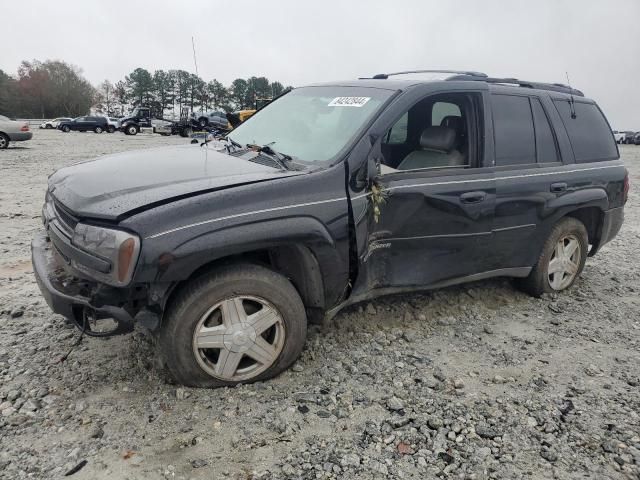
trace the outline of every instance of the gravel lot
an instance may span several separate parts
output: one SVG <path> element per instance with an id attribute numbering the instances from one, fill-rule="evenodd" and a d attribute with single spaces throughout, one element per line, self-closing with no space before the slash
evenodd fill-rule
<path id="1" fill-rule="evenodd" d="M 0 478 L 59 478 L 86 459 L 87 463 L 72 479 L 156 478 L 195 479 L 449 478 L 472 479 L 499 478 L 640 478 L 640 201 L 640 147 L 620 146 L 631 175 L 631 192 L 622 233 L 587 264 L 580 281 L 566 294 L 535 300 L 515 290 L 508 280 L 488 281 L 429 293 L 390 297 L 345 310 L 329 326 L 312 328 L 304 355 L 292 370 L 267 383 L 208 391 L 171 386 L 153 364 L 153 339 L 141 329 L 132 335 L 104 340 L 85 338 L 64 363 L 58 361 L 80 335 L 49 311 L 36 286 L 31 270 L 29 244 L 32 236 L 41 226 L 40 213 L 47 177 L 54 169 L 86 158 L 119 151 L 186 142 L 176 137 L 35 131 L 34 140 L 0 151 Z"/>

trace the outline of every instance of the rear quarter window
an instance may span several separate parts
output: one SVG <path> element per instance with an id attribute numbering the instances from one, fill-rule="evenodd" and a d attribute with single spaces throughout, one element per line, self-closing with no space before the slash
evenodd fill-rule
<path id="1" fill-rule="evenodd" d="M 610 128 L 602 112 L 594 103 L 574 102 L 575 118 L 572 118 L 572 108 L 569 100 L 553 100 L 560 115 L 568 134 L 577 164 L 581 163 L 610 160 L 619 158 L 618 151 Z"/>

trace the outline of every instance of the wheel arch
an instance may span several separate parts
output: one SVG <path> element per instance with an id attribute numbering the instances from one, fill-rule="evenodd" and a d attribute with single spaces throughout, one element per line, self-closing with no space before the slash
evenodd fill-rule
<path id="1" fill-rule="evenodd" d="M 161 254 L 164 260 L 155 264 L 165 264 L 162 268 L 151 273 L 155 281 L 174 283 L 174 290 L 196 277 L 209 272 L 223 265 L 234 263 L 256 263 L 267 267 L 283 275 L 290 280 L 299 293 L 306 308 L 315 312 L 322 312 L 333 305 L 344 291 L 348 276 L 348 263 L 339 252 L 331 235 L 324 225 L 312 217 L 297 217 L 276 219 L 237 226 L 227 229 L 210 232 L 188 240 L 177 247 L 169 254 Z M 173 292 L 164 303 L 169 302 Z"/>

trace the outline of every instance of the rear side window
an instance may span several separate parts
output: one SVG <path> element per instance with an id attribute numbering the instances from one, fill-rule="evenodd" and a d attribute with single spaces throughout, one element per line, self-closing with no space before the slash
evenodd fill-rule
<path id="1" fill-rule="evenodd" d="M 618 155 L 616 145 L 609 126 L 603 114 L 595 104 L 579 102 L 574 102 L 575 118 L 572 118 L 572 112 L 571 103 L 567 100 L 553 100 L 567 131 L 577 163 L 581 163 L 617 159 Z"/>
<path id="2" fill-rule="evenodd" d="M 555 138 L 547 116 L 539 99 L 537 98 L 530 98 L 534 118 L 536 146 L 537 159 L 538 163 L 550 163 L 559 161 Z"/>
<path id="3" fill-rule="evenodd" d="M 495 141 L 495 166 L 530 164 L 536 162 L 536 150 L 534 128 L 532 112 L 528 97 L 494 94 L 492 97 L 493 117 Z"/>

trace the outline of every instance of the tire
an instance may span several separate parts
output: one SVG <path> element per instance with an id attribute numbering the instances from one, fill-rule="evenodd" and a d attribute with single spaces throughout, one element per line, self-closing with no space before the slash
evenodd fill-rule
<path id="1" fill-rule="evenodd" d="M 181 129 L 179 133 L 181 137 L 185 138 L 189 137 L 192 133 L 192 129 L 188 127 L 187 128 Z"/>
<path id="2" fill-rule="evenodd" d="M 9 145 L 10 140 L 8 136 L 9 135 L 3 134 L 5 133 L 0 133 L 0 150 L 3 149 L 7 149 Z"/>
<path id="3" fill-rule="evenodd" d="M 214 272 L 193 279 L 180 290 L 167 308 L 158 339 L 158 352 L 171 377 L 177 382 L 192 387 L 211 388 L 265 380 L 274 377 L 289 367 L 300 356 L 306 337 L 307 318 L 303 303 L 295 288 L 285 277 L 265 267 L 249 264 L 239 264 L 224 267 Z M 257 314 L 265 309 L 260 321 L 275 322 L 262 332 L 249 328 L 252 312 Z M 196 346 L 196 338 L 221 346 L 203 349 Z M 215 336 L 210 329 L 207 335 L 202 335 L 201 329 L 213 328 L 221 331 Z M 260 362 L 252 357 L 264 354 L 267 360 Z M 235 319 L 235 323 L 221 322 L 222 317 Z M 225 355 L 225 365 L 220 364 L 221 355 Z M 264 344 L 269 344 L 270 348 L 263 350 Z M 215 320 L 213 324 L 207 324 L 211 319 Z M 199 330 L 202 336 L 195 335 Z M 238 322 L 239 317 L 245 320 Z"/>
<path id="4" fill-rule="evenodd" d="M 107 128 L 107 132 L 109 133 L 113 133 L 117 130 L 116 129 L 113 125 L 109 125 Z"/>
<path id="5" fill-rule="evenodd" d="M 99 134 L 103 133 L 103 128 L 99 126 L 97 126 L 94 128 L 94 132 L 98 134 Z"/>
<path id="6" fill-rule="evenodd" d="M 45 127 L 45 129 L 51 129 L 53 128 L 51 124 L 46 124 Z"/>
<path id="7" fill-rule="evenodd" d="M 207 118 L 205 117 L 200 117 L 198 121 L 200 127 L 203 128 L 207 127 L 209 123 Z"/>
<path id="8" fill-rule="evenodd" d="M 130 125 L 125 128 L 125 133 L 128 135 L 135 135 L 138 133 L 138 129 L 136 125 Z"/>
<path id="9" fill-rule="evenodd" d="M 68 133 L 70 132 L 70 127 L 66 125 L 61 128 L 61 129 L 63 132 Z"/>
<path id="10" fill-rule="evenodd" d="M 517 282 L 520 288 L 534 297 L 538 297 L 545 293 L 559 292 L 570 288 L 581 273 L 584 267 L 588 252 L 588 235 L 584 224 L 572 217 L 565 217 L 554 226 L 542 249 L 539 259 L 528 277 Z M 561 266 L 559 271 L 555 273 L 550 273 L 551 261 L 560 260 L 564 258 L 558 255 L 558 246 L 561 240 L 564 245 L 573 246 L 573 241 L 577 242 L 577 248 L 569 257 L 566 266 Z M 562 265 L 562 261 L 555 264 Z"/>

